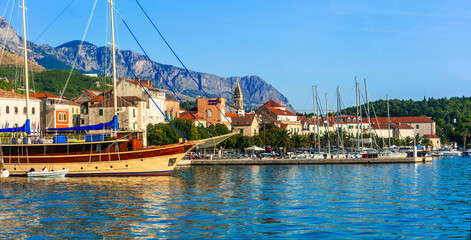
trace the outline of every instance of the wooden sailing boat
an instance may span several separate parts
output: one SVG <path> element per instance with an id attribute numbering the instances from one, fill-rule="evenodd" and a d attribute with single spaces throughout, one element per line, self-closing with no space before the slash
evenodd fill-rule
<path id="1" fill-rule="evenodd" d="M 2 145 L 5 168 L 10 171 L 10 176 L 25 176 L 30 169 L 41 169 L 46 167 L 52 170 L 68 169 L 67 177 L 80 176 L 152 176 L 169 175 L 183 157 L 192 149 L 197 146 L 206 147 L 216 145 L 234 134 L 228 134 L 203 140 L 185 142 L 161 146 L 153 146 L 147 147 L 143 145 L 144 132 L 135 131 L 118 131 L 117 97 L 114 93 L 114 104 L 115 114 L 112 121 L 92 126 L 76 127 L 65 130 L 97 130 L 114 129 L 113 136 L 109 139 L 90 142 L 78 142 L 46 143 L 36 144 L 25 141 L 19 144 L 8 144 Z M 1 132 L 26 132 L 28 136 L 32 135 L 29 117 L 29 96 L 27 48 L 25 21 L 25 5 L 23 0 L 22 6 L 23 10 L 23 34 L 25 70 L 27 119 L 24 126 L 12 128 L 0 129 Z M 113 13 L 113 1 L 110 0 L 113 68 L 113 85 L 116 90 L 116 76 Z"/>

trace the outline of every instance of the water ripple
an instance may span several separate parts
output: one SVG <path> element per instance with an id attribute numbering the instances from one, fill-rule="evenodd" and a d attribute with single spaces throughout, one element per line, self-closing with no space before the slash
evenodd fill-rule
<path id="1" fill-rule="evenodd" d="M 87 178 L 41 179 L 9 178 L 0 184 L 1 238 L 115 238 L 208 238 L 212 237 L 231 238 L 320 238 L 335 239 L 392 238 L 433 239 L 467 238 L 471 237 L 471 194 L 470 190 L 471 172 L 471 158 L 443 158 L 427 164 L 329 165 L 255 166 L 213 166 L 181 168 L 171 177 Z"/>

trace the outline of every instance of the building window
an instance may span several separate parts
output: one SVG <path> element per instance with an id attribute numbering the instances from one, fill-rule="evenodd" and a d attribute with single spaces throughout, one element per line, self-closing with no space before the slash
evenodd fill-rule
<path id="1" fill-rule="evenodd" d="M 32 111 L 33 116 L 35 113 L 35 108 L 33 106 Z"/>
<path id="2" fill-rule="evenodd" d="M 14 110 L 15 114 L 18 114 L 18 107 L 14 107 Z"/>
<path id="3" fill-rule="evenodd" d="M 136 117 L 136 109 L 133 109 L 133 117 Z"/>
<path id="4" fill-rule="evenodd" d="M 83 119 L 81 119 L 81 124 L 84 125 L 85 124 L 85 120 Z"/>
<path id="5" fill-rule="evenodd" d="M 243 134 L 244 130 L 242 129 L 240 129 L 240 134 Z"/>
<path id="6" fill-rule="evenodd" d="M 207 116 L 209 119 L 212 115 L 212 113 L 210 109 L 208 109 L 207 112 Z"/>
<path id="7" fill-rule="evenodd" d="M 419 125 L 417 123 L 416 128 L 417 129 L 419 129 Z"/>
<path id="8" fill-rule="evenodd" d="M 134 131 L 136 128 L 136 123 L 134 121 L 133 126 Z"/>
<path id="9" fill-rule="evenodd" d="M 63 116 L 63 120 L 66 121 L 67 121 L 67 114 L 64 113 Z"/>
<path id="10" fill-rule="evenodd" d="M 61 121 L 62 121 L 62 114 L 60 112 L 58 115 L 58 120 Z"/>
<path id="11" fill-rule="evenodd" d="M 76 113 L 75 112 L 74 110 L 76 109 L 72 108 L 72 114 Z"/>
<path id="12" fill-rule="evenodd" d="M 99 109 L 99 116 L 103 116 L 103 109 Z"/>
<path id="13" fill-rule="evenodd" d="M 6 106 L 6 114 L 9 114 L 10 108 L 9 110 L 9 106 Z"/>
<path id="14" fill-rule="evenodd" d="M 27 112 L 27 108 L 25 106 L 23 109 L 23 114 L 25 114 L 26 116 Z"/>
<path id="15" fill-rule="evenodd" d="M 85 109 L 82 108 L 81 110 L 81 114 L 84 114 L 85 113 Z"/>

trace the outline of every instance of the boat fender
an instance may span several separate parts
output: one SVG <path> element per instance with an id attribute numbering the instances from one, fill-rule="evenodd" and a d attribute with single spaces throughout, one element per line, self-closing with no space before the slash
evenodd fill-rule
<path id="1" fill-rule="evenodd" d="M 44 140 L 41 136 L 38 141 L 39 144 L 44 144 Z"/>
<path id="2" fill-rule="evenodd" d="M 17 142 L 16 138 L 12 138 L 11 140 L 12 144 L 16 144 Z"/>
<path id="3" fill-rule="evenodd" d="M 34 144 L 38 144 L 38 139 L 36 138 L 34 138 L 33 142 Z"/>
<path id="4" fill-rule="evenodd" d="M 17 139 L 17 144 L 22 144 L 22 139 L 20 138 Z"/>

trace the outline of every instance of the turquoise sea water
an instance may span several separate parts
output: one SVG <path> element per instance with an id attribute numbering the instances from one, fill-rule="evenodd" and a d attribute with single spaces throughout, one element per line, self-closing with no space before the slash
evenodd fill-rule
<path id="1" fill-rule="evenodd" d="M 89 178 L 43 179 L 9 178 L 0 183 L 0 238 L 16 239 L 21 238 L 173 238 L 208 238 L 212 237 L 263 239 L 278 238 L 307 238 L 354 239 L 403 238 L 470 239 L 471 232 L 471 158 L 441 158 L 425 164 L 332 165 L 250 166 L 216 166 L 181 168 L 171 177 Z"/>

